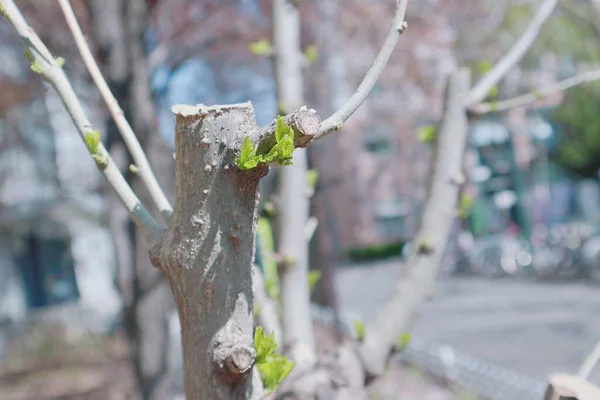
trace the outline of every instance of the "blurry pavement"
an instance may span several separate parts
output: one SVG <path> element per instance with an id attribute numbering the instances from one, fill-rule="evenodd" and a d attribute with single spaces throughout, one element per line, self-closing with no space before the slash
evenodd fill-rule
<path id="1" fill-rule="evenodd" d="M 555 372 L 576 373 L 583 359 L 600 339 L 600 285 L 596 286 L 582 282 L 539 282 L 510 279 L 490 280 L 475 278 L 463 278 L 445 277 L 438 282 L 436 297 L 423 308 L 413 334 L 422 339 L 452 346 L 457 350 L 537 379 L 545 379 L 548 374 Z M 348 318 L 366 321 L 386 298 L 392 289 L 399 272 L 399 261 L 339 268 L 336 283 L 342 313 Z M 600 385 L 600 365 L 593 371 L 590 380 Z"/>

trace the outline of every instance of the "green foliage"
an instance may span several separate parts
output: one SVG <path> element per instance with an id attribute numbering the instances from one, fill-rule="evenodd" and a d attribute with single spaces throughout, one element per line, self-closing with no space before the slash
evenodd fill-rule
<path id="1" fill-rule="evenodd" d="M 261 326 L 256 328 L 254 335 L 254 344 L 256 352 L 256 365 L 260 374 L 266 393 L 269 393 L 276 389 L 285 378 L 291 372 L 295 365 L 295 363 L 284 356 L 275 352 L 277 348 L 277 344 L 274 337 L 274 333 L 267 335 Z"/>
<path id="2" fill-rule="evenodd" d="M 460 197 L 459 204 L 459 214 L 460 218 L 467 218 L 473 205 L 474 201 L 473 197 L 470 195 L 465 193 Z"/>
<path id="3" fill-rule="evenodd" d="M 319 171 L 315 169 L 311 169 L 307 171 L 306 175 L 307 181 L 310 187 L 314 189 L 316 186 L 318 181 Z"/>
<path id="4" fill-rule="evenodd" d="M 279 116 L 277 120 L 275 132 L 276 143 L 263 159 L 263 162 L 268 163 L 275 162 L 281 165 L 291 165 L 292 155 L 294 148 L 294 132 L 292 128 L 284 122 L 283 117 Z"/>
<path id="5" fill-rule="evenodd" d="M 321 271 L 315 270 L 311 270 L 308 275 L 309 285 L 309 289 L 311 292 L 313 291 L 315 286 L 321 277 L 322 275 Z"/>
<path id="6" fill-rule="evenodd" d="M 43 68 L 38 59 L 30 50 L 26 48 L 24 51 L 24 54 L 30 65 L 31 70 L 37 74 L 42 74 L 43 70 Z"/>
<path id="7" fill-rule="evenodd" d="M 137 174 L 139 172 L 139 168 L 136 165 L 132 164 L 129 167 L 129 171 L 132 173 Z"/>
<path id="8" fill-rule="evenodd" d="M 561 166 L 581 177 L 595 178 L 600 168 L 600 119 L 597 114 L 600 107 L 600 84 L 595 84 L 588 86 L 572 89 L 566 93 L 565 100 L 562 105 L 551 112 L 549 116 L 550 121 L 558 128 L 558 143 L 557 150 L 552 153 L 552 158 Z"/>
<path id="9" fill-rule="evenodd" d="M 38 59 L 39 58 L 33 58 L 35 59 L 31 62 L 30 67 L 33 72 L 37 74 L 42 74 L 43 72 L 43 68 Z"/>
<path id="10" fill-rule="evenodd" d="M 57 57 L 55 60 L 56 65 L 60 68 L 62 68 L 63 67 L 65 62 L 64 58 L 60 57 Z"/>
<path id="11" fill-rule="evenodd" d="M 305 58 L 310 65 L 318 60 L 318 53 L 317 49 L 315 45 L 311 45 L 307 46 L 304 53 L 305 57 Z"/>
<path id="12" fill-rule="evenodd" d="M 242 146 L 239 158 L 235 161 L 239 169 L 246 170 L 251 169 L 256 167 L 261 160 L 261 156 L 256 155 L 257 148 L 252 142 L 249 136 L 246 137 Z"/>
<path id="13" fill-rule="evenodd" d="M 87 147 L 89 151 L 92 155 L 96 155 L 98 154 L 101 136 L 99 131 L 94 131 L 86 133 L 85 138 L 85 142 Z"/>
<path id="14" fill-rule="evenodd" d="M 292 128 L 284 122 L 283 118 L 279 116 L 276 123 L 275 134 L 276 144 L 265 154 L 257 154 L 257 146 L 253 144 L 248 135 L 242 146 L 240 154 L 236 160 L 236 164 L 240 169 L 245 170 L 254 168 L 260 163 L 275 163 L 279 165 L 292 165 L 292 156 L 294 149 L 294 132 Z"/>
<path id="15" fill-rule="evenodd" d="M 392 243 L 384 244 L 376 246 L 372 246 L 361 248 L 353 248 L 348 252 L 348 256 L 352 262 L 367 261 L 372 261 L 385 259 L 400 256 L 400 255 L 405 244 L 405 242 L 396 242 Z"/>
<path id="16" fill-rule="evenodd" d="M 433 125 L 429 125 L 427 126 L 421 127 L 418 131 L 418 140 L 421 142 L 426 143 L 430 143 L 434 142 L 437 136 L 437 126 Z"/>
<path id="17" fill-rule="evenodd" d="M 353 324 L 357 335 L 357 339 L 362 342 L 364 340 L 365 336 L 365 327 L 363 322 L 361 321 L 354 321 Z"/>
<path id="18" fill-rule="evenodd" d="M 256 363 L 262 363 L 267 362 L 268 358 L 273 354 L 277 348 L 277 344 L 275 340 L 274 333 L 267 335 L 263 328 L 260 326 L 258 326 L 255 331 L 254 336 L 254 343 L 256 354 Z"/>
<path id="19" fill-rule="evenodd" d="M 270 255 L 274 253 L 274 249 L 273 230 L 270 222 L 268 218 L 260 217 L 258 220 L 257 232 L 260 237 L 260 242 L 265 255 L 263 258 L 263 263 L 265 287 L 267 292 L 271 298 L 278 299 L 280 294 L 277 266 L 275 259 Z"/>
<path id="20" fill-rule="evenodd" d="M 489 61 L 485 60 L 483 61 L 479 61 L 476 66 L 476 70 L 479 76 L 480 75 L 484 75 L 488 73 L 493 67 L 493 63 Z"/>
<path id="21" fill-rule="evenodd" d="M 269 56 L 273 54 L 273 49 L 271 43 L 267 40 L 263 39 L 252 43 L 249 45 L 249 49 L 253 54 L 258 55 L 265 56 Z"/>
<path id="22" fill-rule="evenodd" d="M 93 158 L 98 165 L 106 164 L 107 160 L 106 157 L 100 154 L 100 144 L 101 136 L 99 131 L 93 131 L 85 134 L 85 142 L 88 149 Z"/>
<path id="23" fill-rule="evenodd" d="M 399 350 L 404 350 L 410 343 L 412 339 L 412 336 L 410 332 L 403 332 L 399 337 L 397 346 Z"/>

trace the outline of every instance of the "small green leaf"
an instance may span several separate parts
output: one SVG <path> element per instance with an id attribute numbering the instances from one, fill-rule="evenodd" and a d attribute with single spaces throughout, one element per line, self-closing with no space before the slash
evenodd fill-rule
<path id="1" fill-rule="evenodd" d="M 293 130 L 290 126 L 285 124 L 283 117 L 279 116 L 276 123 L 275 134 L 276 142 L 279 143 L 288 136 L 291 136 L 293 139 Z"/>
<path id="2" fill-rule="evenodd" d="M 256 146 L 252 142 L 249 136 L 246 137 L 242 146 L 239 157 L 236 160 L 236 164 L 240 169 L 245 170 L 251 169 L 257 166 L 260 161 L 261 160 L 259 156 L 256 156 Z"/>
<path id="3" fill-rule="evenodd" d="M 283 117 L 279 116 L 277 119 L 275 130 L 275 135 L 276 143 L 266 155 L 262 156 L 261 161 L 267 163 L 275 162 L 280 165 L 291 165 L 292 156 L 294 149 L 294 131 L 290 126 L 285 124 Z"/>
<path id="4" fill-rule="evenodd" d="M 273 49 L 269 41 L 264 39 L 251 43 L 249 46 L 249 50 L 255 55 L 268 56 L 273 54 Z"/>
<path id="5" fill-rule="evenodd" d="M 459 215 L 461 218 L 465 218 L 468 216 L 471 209 L 473 205 L 474 201 L 473 197 L 471 195 L 464 193 L 461 197 L 459 203 Z"/>
<path id="6" fill-rule="evenodd" d="M 315 45 L 309 45 L 305 50 L 305 57 L 308 63 L 313 63 L 317 61 L 318 59 L 318 54 L 317 49 Z"/>
<path id="7" fill-rule="evenodd" d="M 30 67 L 32 71 L 38 74 L 42 74 L 43 72 L 43 68 L 41 64 L 38 59 L 39 58 L 34 58 L 33 62 L 31 63 Z"/>
<path id="8" fill-rule="evenodd" d="M 498 102 L 492 102 L 488 103 L 489 106 L 491 111 L 497 111 L 498 109 Z"/>
<path id="9" fill-rule="evenodd" d="M 243 159 L 248 159 L 254 157 L 254 156 L 256 152 L 256 148 L 252 142 L 249 136 L 246 136 L 246 137 L 242 146 L 241 151 L 240 157 Z"/>
<path id="10" fill-rule="evenodd" d="M 270 359 L 266 362 L 256 364 L 263 382 L 264 389 L 267 394 L 273 392 L 289 374 L 293 370 L 295 363 L 284 356 L 277 354 L 270 357 Z"/>
<path id="11" fill-rule="evenodd" d="M 255 331 L 254 336 L 254 344 L 256 352 L 256 363 L 266 362 L 268 357 L 274 354 L 274 353 L 277 348 L 277 344 L 275 340 L 274 333 L 267 335 L 263 328 L 260 326 L 258 326 Z"/>
<path id="12" fill-rule="evenodd" d="M 312 188 L 316 188 L 317 183 L 319 174 L 318 170 L 314 169 L 309 169 L 306 174 L 307 180 L 308 185 Z"/>
<path id="13" fill-rule="evenodd" d="M 435 139 L 437 135 L 437 127 L 434 125 L 427 125 L 429 126 L 421 127 L 418 131 L 418 140 L 424 143 L 432 143 Z"/>
<path id="14" fill-rule="evenodd" d="M 137 174 L 139 172 L 139 168 L 136 165 L 132 164 L 129 167 L 129 171 L 132 173 Z"/>
<path id="15" fill-rule="evenodd" d="M 363 322 L 361 321 L 354 321 L 354 323 L 353 324 L 356 331 L 358 340 L 362 342 L 364 340 L 365 336 L 365 327 Z"/>
<path id="16" fill-rule="evenodd" d="M 398 348 L 401 350 L 405 349 L 410 343 L 412 338 L 411 333 L 409 332 L 403 332 L 399 337 L 398 344 Z"/>
<path id="17" fill-rule="evenodd" d="M 61 68 L 62 68 L 65 62 L 64 58 L 60 57 L 57 57 L 55 60 L 56 65 Z"/>
<path id="18" fill-rule="evenodd" d="M 498 86 L 493 86 L 489 91 L 486 97 L 488 99 L 494 98 L 498 94 L 499 90 Z"/>
<path id="19" fill-rule="evenodd" d="M 312 292 L 316 284 L 322 276 L 322 272 L 317 270 L 310 270 L 308 276 L 309 286 L 309 290 Z"/>
<path id="20" fill-rule="evenodd" d="M 94 131 L 86 133 L 85 138 L 85 142 L 87 147 L 89 151 L 92 155 L 97 155 L 98 153 L 100 141 L 101 136 L 99 131 Z"/>
<path id="21" fill-rule="evenodd" d="M 274 337 L 274 333 L 267 335 L 261 326 L 256 328 L 254 335 L 254 343 L 256 354 L 256 365 L 260 374 L 266 392 L 269 393 L 276 389 L 285 378 L 291 372 L 295 365 L 295 363 L 291 361 L 286 357 L 274 352 L 277 347 Z"/>
<path id="22" fill-rule="evenodd" d="M 493 67 L 493 63 L 489 61 L 479 61 L 477 65 L 477 70 L 480 75 L 483 75 L 490 71 Z"/>

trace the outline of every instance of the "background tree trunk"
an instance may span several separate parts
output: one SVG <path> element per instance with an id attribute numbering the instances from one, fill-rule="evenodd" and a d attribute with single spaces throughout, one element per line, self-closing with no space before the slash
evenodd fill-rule
<path id="1" fill-rule="evenodd" d="M 286 261 L 280 271 L 280 282 L 282 310 L 283 345 L 290 350 L 295 360 L 314 353 L 314 337 L 310 305 L 310 293 L 308 283 L 308 243 L 306 239 L 305 230 L 309 215 L 309 189 L 307 179 L 307 155 L 305 149 L 295 149 L 293 157 L 293 166 L 283 167 L 279 172 L 279 188 L 277 221 L 278 237 L 278 252 Z M 286 113 L 300 107 L 303 102 L 303 78 L 302 73 L 303 57 L 300 40 L 300 19 L 296 2 L 289 0 L 274 0 L 273 9 L 273 39 L 275 51 L 275 65 L 278 99 L 280 106 Z"/>
<path id="2" fill-rule="evenodd" d="M 405 269 L 391 297 L 365 329 L 365 340 L 361 347 L 361 354 L 366 370 L 370 375 L 379 376 L 384 373 L 391 350 L 398 340 L 398 336 L 409 329 L 419 308 L 430 294 L 438 272 L 442 256 L 452 224 L 457 214 L 457 204 L 459 189 L 464 181 L 462 166 L 468 131 L 468 124 L 465 100 L 470 86 L 470 75 L 468 70 L 462 69 L 452 75 L 449 79 L 445 97 L 445 106 L 443 118 L 436 140 L 432 174 L 419 230 L 415 238 Z"/>
<path id="3" fill-rule="evenodd" d="M 325 140 L 315 143 L 309 150 L 309 155 L 319 172 L 319 182 L 313 198 L 313 205 L 314 213 L 319 222 L 315 235 L 313 264 L 323 273 L 315 288 L 313 295 L 316 301 L 334 310 L 336 322 L 336 327 L 339 327 L 337 302 L 334 281 L 336 264 L 341 260 L 335 258 L 335 254 L 341 250 L 341 246 L 337 224 L 331 200 L 331 190 L 339 176 L 339 172 L 331 168 L 317 168 L 321 165 L 320 160 L 331 159 L 339 159 L 339 135 L 333 135 Z M 335 0 L 323 0 L 318 3 L 323 16 L 322 35 L 324 39 L 321 53 L 323 58 L 328 82 L 324 101 L 326 113 L 331 114 L 341 107 L 350 96 L 351 92 L 347 79 L 345 61 L 340 48 L 340 41 L 338 25 L 339 13 L 339 6 Z"/>
<path id="4" fill-rule="evenodd" d="M 131 221 L 126 211 L 112 195 L 112 199 L 109 211 L 109 225 L 113 234 L 118 265 L 118 285 L 124 300 L 123 316 L 132 351 L 132 359 L 140 391 L 144 399 L 160 400 L 172 397 L 172 366 L 170 362 L 169 346 L 168 315 L 174 311 L 174 304 L 166 281 L 160 271 L 152 267 L 148 255 L 148 248 L 140 232 Z M 143 35 L 148 23 L 148 11 L 144 0 L 91 0 L 89 3 L 100 53 L 104 59 L 104 74 L 111 89 L 133 127 L 157 174 L 157 178 L 166 193 L 173 193 L 173 163 L 170 151 L 159 142 L 163 139 L 152 133 L 153 105 L 149 84 L 146 55 L 143 45 Z M 128 180 L 145 204 L 151 204 L 149 194 L 136 176 L 127 172 L 131 161 L 112 119 L 109 125 L 109 142 L 107 146 L 119 162 L 119 168 L 127 174 Z"/>

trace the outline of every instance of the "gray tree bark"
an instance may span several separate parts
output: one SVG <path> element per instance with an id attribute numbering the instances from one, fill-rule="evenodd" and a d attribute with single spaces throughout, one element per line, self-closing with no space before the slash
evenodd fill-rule
<path id="1" fill-rule="evenodd" d="M 299 363 L 304 356 L 312 358 L 314 351 L 314 336 L 310 306 L 310 293 L 308 283 L 308 242 L 304 233 L 309 216 L 309 205 L 307 175 L 307 155 L 305 149 L 296 149 L 293 156 L 293 166 L 282 167 L 279 173 L 279 198 L 277 219 L 278 239 L 278 253 L 287 260 L 280 272 L 280 283 L 282 310 L 283 345 L 289 349 L 294 359 Z M 300 18 L 296 3 L 290 0 L 273 0 L 273 39 L 275 51 L 275 68 L 279 105 L 285 110 L 297 109 L 303 102 L 303 78 L 302 74 L 303 56 L 300 41 Z"/>
<path id="2" fill-rule="evenodd" d="M 256 227 L 259 179 L 269 170 L 264 165 L 248 171 L 240 171 L 235 164 L 236 152 L 246 134 L 257 130 L 252 108 L 249 104 L 205 108 L 186 106 L 173 107 L 177 116 L 176 139 L 176 201 L 174 212 L 159 248 L 153 251 L 152 263 L 163 272 L 169 281 L 179 313 L 182 332 L 186 394 L 188 399 L 243 399 L 252 397 L 253 386 L 250 378 L 255 356 L 253 341 L 252 304 L 252 268 Z"/>
<path id="3" fill-rule="evenodd" d="M 259 180 L 268 172 L 268 167 L 262 164 L 251 170 L 240 170 L 234 163 L 245 137 L 249 136 L 260 149 L 272 142 L 274 135 L 274 125 L 258 130 L 251 103 L 223 106 L 173 106 L 176 117 L 176 201 L 173 214 L 163 235 L 161 243 L 150 251 L 152 264 L 163 272 L 169 282 L 179 313 L 182 332 L 186 395 L 188 400 L 261 398 L 262 392 L 259 382 L 252 373 L 255 356 L 252 317 L 253 296 L 252 291 L 252 267 L 254 259 Z M 303 108 L 286 117 L 286 123 L 295 130 L 295 146 L 306 146 L 318 131 L 320 121 L 316 114 Z"/>

